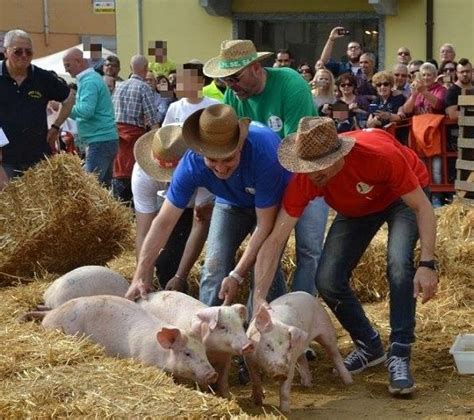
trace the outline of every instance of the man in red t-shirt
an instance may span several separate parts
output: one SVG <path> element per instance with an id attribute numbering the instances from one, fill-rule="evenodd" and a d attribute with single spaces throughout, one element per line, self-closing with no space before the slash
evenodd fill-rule
<path id="1" fill-rule="evenodd" d="M 339 138 L 331 118 L 302 118 L 297 133 L 284 138 L 279 150 L 279 158 L 281 165 L 295 174 L 286 189 L 281 207 L 272 232 L 260 249 L 255 268 L 256 287 L 254 298 L 254 309 L 263 303 L 278 262 L 274 257 L 282 252 L 289 235 L 308 202 L 318 196 L 323 196 L 328 204 L 338 213 L 328 233 L 315 279 L 317 290 L 353 339 L 356 348 L 345 360 L 346 366 L 353 374 L 386 361 L 390 376 L 389 391 L 393 394 L 409 394 L 415 387 L 409 367 L 411 348 L 414 338 L 416 297 L 421 295 L 423 304 L 435 295 L 438 282 L 434 258 L 436 223 L 434 212 L 424 191 L 429 181 L 427 170 L 412 150 L 403 146 L 384 130 L 374 129 L 345 133 Z M 391 329 L 389 353 L 387 358 L 378 332 L 372 327 L 350 285 L 351 274 L 374 236 L 384 223 L 388 223 L 387 269 L 390 292 L 390 321 Z M 417 270 L 413 264 L 414 249 L 419 236 L 421 244 L 421 257 Z"/>

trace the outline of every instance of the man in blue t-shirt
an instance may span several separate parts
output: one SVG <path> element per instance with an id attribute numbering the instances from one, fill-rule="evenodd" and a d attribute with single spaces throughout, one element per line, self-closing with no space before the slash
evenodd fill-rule
<path id="1" fill-rule="evenodd" d="M 140 253 L 137 270 L 126 296 L 131 299 L 144 296 L 150 291 L 154 262 L 197 187 L 204 187 L 217 196 L 209 232 L 206 257 L 200 285 L 200 300 L 207 305 L 231 304 L 236 295 L 239 287 L 254 264 L 259 248 L 272 229 L 282 196 L 290 175 L 278 162 L 277 151 L 280 141 L 279 137 L 268 128 L 258 123 L 250 123 L 249 119 L 238 119 L 234 110 L 229 105 L 217 104 L 193 113 L 185 122 L 183 128 L 184 140 L 189 148 L 176 168 L 165 200 L 146 237 Z M 267 299 L 276 298 L 286 292 L 284 278 L 279 269 Z M 240 261 L 235 262 L 236 251 L 249 233 L 251 235 Z"/>

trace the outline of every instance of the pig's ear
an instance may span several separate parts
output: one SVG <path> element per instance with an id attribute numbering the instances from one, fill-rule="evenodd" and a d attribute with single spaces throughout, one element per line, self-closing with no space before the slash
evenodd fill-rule
<path id="1" fill-rule="evenodd" d="M 165 349 L 170 349 L 174 347 L 179 343 L 181 337 L 181 333 L 179 329 L 173 328 L 168 328 L 164 327 L 158 331 L 156 336 L 159 344 Z"/>
<path id="2" fill-rule="evenodd" d="M 308 337 L 308 334 L 304 331 L 299 328 L 293 326 L 289 328 L 290 340 L 291 349 L 292 348 L 294 348 L 302 346 L 306 341 Z"/>
<path id="3" fill-rule="evenodd" d="M 248 313 L 246 306 L 245 306 L 241 304 L 233 304 L 232 306 L 239 316 L 244 322 L 247 321 Z"/>
<path id="4" fill-rule="evenodd" d="M 196 314 L 198 318 L 202 321 L 207 323 L 209 326 L 210 331 L 213 331 L 217 326 L 219 318 L 220 309 L 215 307 L 213 308 L 206 308 L 201 310 Z"/>
<path id="5" fill-rule="evenodd" d="M 266 307 L 262 305 L 261 305 L 256 316 L 255 321 L 255 325 L 257 329 L 260 333 L 268 332 L 272 327 L 273 326 L 270 315 Z"/>

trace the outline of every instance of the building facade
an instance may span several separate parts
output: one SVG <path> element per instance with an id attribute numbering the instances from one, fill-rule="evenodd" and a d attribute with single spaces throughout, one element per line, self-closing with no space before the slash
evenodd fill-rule
<path id="1" fill-rule="evenodd" d="M 295 56 L 295 62 L 307 61 L 314 63 L 320 54 L 330 31 L 335 26 L 343 26 L 350 31 L 350 36 L 336 42 L 333 53 L 335 59 L 343 58 L 348 40 L 360 41 L 364 50 L 375 53 L 378 58 L 380 68 L 387 68 L 395 63 L 397 49 L 401 46 L 409 47 L 414 59 L 438 58 L 438 51 L 441 44 L 448 42 L 455 45 L 458 58 L 463 57 L 474 58 L 474 49 L 471 37 L 474 30 L 474 0 L 340 0 L 336 1 L 316 0 L 116 0 L 116 11 L 118 55 L 124 58 L 140 52 L 147 53 L 149 45 L 157 41 L 167 41 L 168 58 L 178 64 L 194 58 L 204 61 L 217 54 L 221 41 L 226 39 L 243 38 L 252 39 L 260 51 L 275 51 L 281 48 L 289 48 Z"/>
<path id="2" fill-rule="evenodd" d="M 97 2 L 89 0 L 0 0 L 0 50 L 3 46 L 3 36 L 7 31 L 18 28 L 27 31 L 32 37 L 34 52 L 36 58 L 45 56 L 88 41 L 101 44 L 109 50 L 116 51 L 115 25 L 115 14 L 112 7 L 108 9 L 98 7 L 102 4 L 114 2 Z"/>

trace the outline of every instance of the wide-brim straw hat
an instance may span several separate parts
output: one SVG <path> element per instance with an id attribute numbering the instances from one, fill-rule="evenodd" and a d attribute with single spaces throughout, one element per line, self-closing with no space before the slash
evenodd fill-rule
<path id="1" fill-rule="evenodd" d="M 159 181 L 168 182 L 171 180 L 174 170 L 178 164 L 180 159 L 186 151 L 187 147 L 183 139 L 181 124 L 170 124 L 146 133 L 139 138 L 134 146 L 134 153 L 135 159 L 144 172 L 151 177 Z"/>
<path id="2" fill-rule="evenodd" d="M 246 118 L 238 118 L 233 108 L 228 105 L 222 104 L 215 104 L 195 112 L 186 119 L 183 126 L 183 134 L 184 140 L 188 147 L 197 153 L 206 157 L 217 159 L 225 158 L 233 154 L 236 150 L 240 148 L 248 134 L 248 127 L 250 123 L 250 119 Z"/>
<path id="3" fill-rule="evenodd" d="M 337 161 L 348 154 L 355 144 L 355 138 L 338 136 L 335 124 L 331 118 L 323 117 L 305 117 L 300 120 L 298 127 L 297 132 L 289 135 L 282 140 L 278 152 L 278 158 L 281 165 L 288 170 L 295 173 L 307 173 L 325 169 L 332 165 Z"/>
<path id="4" fill-rule="evenodd" d="M 262 60 L 274 54 L 271 52 L 257 52 L 254 43 L 250 40 L 226 40 L 221 43 L 221 47 L 219 55 L 207 61 L 204 66 L 203 71 L 206 76 L 214 78 L 220 78 L 230 76 L 238 72 L 242 69 L 257 61 Z"/>

